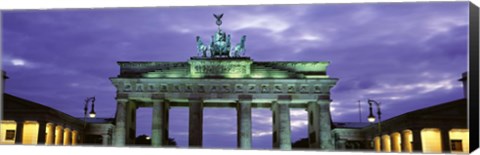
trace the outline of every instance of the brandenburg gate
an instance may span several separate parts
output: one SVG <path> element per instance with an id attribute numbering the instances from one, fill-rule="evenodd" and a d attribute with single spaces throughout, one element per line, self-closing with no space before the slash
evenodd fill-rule
<path id="1" fill-rule="evenodd" d="M 110 78 L 117 91 L 116 99 L 117 103 L 116 118 L 116 124 L 113 140 L 115 146 L 123 146 L 134 143 L 135 139 L 136 118 L 136 108 L 141 107 L 153 107 L 151 140 L 153 146 L 163 146 L 167 143 L 169 122 L 169 107 L 189 107 L 189 147 L 202 147 L 203 108 L 211 107 L 226 107 L 237 108 L 237 144 L 239 148 L 250 149 L 252 145 L 252 108 L 270 108 L 272 112 L 273 134 L 273 147 L 287 150 L 291 149 L 290 108 L 302 108 L 308 111 L 308 122 L 309 144 L 310 148 L 329 150 L 334 149 L 331 133 L 330 90 L 336 83 L 338 79 L 329 77 L 325 71 L 330 62 L 255 62 L 250 58 L 244 56 L 246 36 L 242 36 L 241 41 L 234 47 L 230 47 L 230 36 L 220 29 L 222 15 L 214 15 L 217 20 L 218 30 L 214 35 L 209 45 L 203 44 L 200 37 L 196 37 L 198 50 L 196 55 L 186 62 L 118 62 L 120 69 L 120 75 Z"/>

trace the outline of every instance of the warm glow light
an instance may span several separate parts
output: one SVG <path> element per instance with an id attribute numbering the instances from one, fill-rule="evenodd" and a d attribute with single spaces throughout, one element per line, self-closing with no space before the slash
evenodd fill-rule
<path id="1" fill-rule="evenodd" d="M 15 144 L 15 137 L 12 137 L 12 139 L 8 139 L 6 138 L 7 132 L 7 130 L 16 130 L 16 123 L 15 121 L 11 121 L 3 120 L 1 121 L 0 130 L 0 144 Z"/>
<path id="2" fill-rule="evenodd" d="M 368 122 L 373 123 L 375 121 L 375 117 L 368 117 Z"/>
<path id="3" fill-rule="evenodd" d="M 60 126 L 56 126 L 55 131 L 55 145 L 62 145 L 63 143 L 63 127 L 59 125 Z"/>
<path id="4" fill-rule="evenodd" d="M 46 145 L 50 145 L 54 144 L 55 131 L 55 127 L 52 123 L 48 123 L 46 126 L 46 139 L 45 143 Z"/>
<path id="5" fill-rule="evenodd" d="M 150 140 L 150 137 L 148 136 L 145 138 L 148 140 Z"/>
<path id="6" fill-rule="evenodd" d="M 399 152 L 403 151 L 401 149 L 401 134 L 397 132 L 393 133 L 392 132 L 391 139 L 392 151 L 395 152 Z"/>
<path id="7" fill-rule="evenodd" d="M 391 139 L 389 135 L 383 135 L 382 137 L 383 147 L 383 151 L 386 152 L 391 152 Z"/>
<path id="8" fill-rule="evenodd" d="M 422 147 L 423 153 L 441 153 L 442 151 L 442 144 L 441 133 L 439 129 L 435 128 L 426 128 L 421 131 L 421 135 Z"/>
<path id="9" fill-rule="evenodd" d="M 457 141 L 456 144 L 450 144 L 452 145 L 456 145 L 454 146 L 459 147 L 459 146 L 462 148 L 457 148 L 454 150 L 452 150 L 452 153 L 460 153 L 458 152 L 468 153 L 469 149 L 469 130 L 467 129 L 453 129 L 449 131 L 449 136 L 450 140 L 454 140 Z M 459 145 L 460 144 L 462 145 Z"/>
<path id="10" fill-rule="evenodd" d="M 412 131 L 410 130 L 404 130 L 403 133 L 403 140 L 402 145 L 403 143 L 404 152 L 411 152 L 413 151 L 412 146 L 413 138 Z"/>
<path id="11" fill-rule="evenodd" d="M 89 116 L 91 118 L 95 118 L 96 116 L 96 114 L 94 113 L 90 113 Z"/>
<path id="12" fill-rule="evenodd" d="M 380 152 L 381 150 L 380 137 L 375 137 L 374 140 L 374 147 L 376 151 L 376 152 Z"/>

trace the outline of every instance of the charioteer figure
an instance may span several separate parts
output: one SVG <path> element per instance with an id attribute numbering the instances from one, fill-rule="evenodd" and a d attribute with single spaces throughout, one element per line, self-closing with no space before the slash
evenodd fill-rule
<path id="1" fill-rule="evenodd" d="M 221 19 L 223 16 L 223 14 L 218 15 L 214 14 L 214 16 L 216 19 L 216 23 L 218 27 L 218 31 L 212 37 L 209 47 L 204 44 L 199 36 L 196 37 L 197 47 L 197 52 L 200 57 L 208 57 L 213 58 L 224 57 L 222 58 L 229 57 L 240 57 L 244 55 L 245 51 L 245 45 L 246 37 L 244 34 L 242 37 L 240 43 L 236 44 L 236 45 L 233 49 L 231 48 L 230 35 L 222 31 L 220 27 L 222 23 Z"/>

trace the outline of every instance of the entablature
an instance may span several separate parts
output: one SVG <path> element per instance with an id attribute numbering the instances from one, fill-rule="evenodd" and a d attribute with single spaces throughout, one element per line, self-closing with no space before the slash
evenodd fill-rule
<path id="1" fill-rule="evenodd" d="M 326 71 L 329 62 L 318 61 L 306 62 L 294 62 L 290 61 L 280 62 L 255 62 L 251 59 L 247 57 L 235 58 L 202 58 L 192 57 L 189 61 L 185 62 L 117 62 L 120 66 L 120 74 L 116 77 L 123 78 L 195 78 L 225 78 L 236 79 L 241 78 L 264 79 L 287 79 L 324 78 L 328 78 Z"/>

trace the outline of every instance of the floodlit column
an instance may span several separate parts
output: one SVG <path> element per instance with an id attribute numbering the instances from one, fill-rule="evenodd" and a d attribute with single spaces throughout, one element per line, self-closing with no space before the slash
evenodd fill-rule
<path id="1" fill-rule="evenodd" d="M 22 144 L 23 142 L 22 143 L 23 139 L 23 135 L 24 121 L 22 120 L 16 120 L 16 130 L 15 135 L 16 133 L 15 138 L 15 144 Z"/>
<path id="2" fill-rule="evenodd" d="M 38 134 L 37 141 L 37 145 L 45 145 L 46 140 L 46 136 L 47 122 L 43 121 L 37 121 L 39 124 Z"/>
<path id="3" fill-rule="evenodd" d="M 103 134 L 102 137 L 102 144 L 103 146 L 107 146 L 109 142 L 110 136 L 107 134 Z"/>
<path id="4" fill-rule="evenodd" d="M 127 131 L 126 125 L 126 121 L 127 117 L 126 116 L 127 110 L 126 106 L 127 100 L 125 99 L 117 99 L 117 106 L 116 119 L 115 134 L 115 138 L 116 136 L 114 143 L 115 146 L 125 146 L 126 138 L 126 129 Z"/>
<path id="5" fill-rule="evenodd" d="M 63 145 L 70 145 L 71 139 L 70 140 L 71 136 L 71 130 L 69 128 L 65 128 L 64 130 Z"/>
<path id="6" fill-rule="evenodd" d="M 126 139 L 125 143 L 128 144 L 135 144 L 136 132 L 136 114 L 137 106 L 135 102 L 130 102 L 132 101 L 126 103 L 126 121 L 127 119 L 126 128 Z"/>
<path id="7" fill-rule="evenodd" d="M 77 145 L 78 133 L 78 131 L 74 130 L 72 132 L 72 140 L 71 144 L 73 145 Z"/>
<path id="8" fill-rule="evenodd" d="M 273 139 L 274 148 L 279 148 L 283 150 L 291 150 L 291 136 L 290 121 L 289 104 L 291 100 L 291 96 L 279 96 L 279 98 L 276 102 L 272 103 L 272 105 L 273 117 L 272 115 L 273 121 L 274 135 L 272 135 Z"/>
<path id="9" fill-rule="evenodd" d="M 164 134 L 163 130 L 165 125 L 163 119 L 164 121 L 164 114 L 163 114 L 165 107 L 163 103 L 165 102 L 161 99 L 156 99 L 154 100 L 153 101 L 152 121 L 152 131 L 151 142 L 152 146 L 156 147 L 160 146 L 164 146 L 163 141 L 165 135 Z"/>
<path id="10" fill-rule="evenodd" d="M 170 144 L 168 142 L 169 134 L 169 130 L 168 132 L 169 126 L 169 115 L 170 105 L 168 100 L 164 100 L 164 109 L 163 109 L 164 111 L 162 112 L 163 116 L 163 120 L 162 121 L 164 122 L 163 127 L 163 143 L 161 143 L 165 146 Z"/>
<path id="11" fill-rule="evenodd" d="M 398 132 L 394 132 L 396 133 L 392 133 L 390 137 L 391 137 L 391 140 L 392 152 L 401 152 L 402 148 L 401 150 L 401 134 Z"/>
<path id="12" fill-rule="evenodd" d="M 443 128 L 440 130 L 441 134 L 442 146 L 443 153 L 451 153 L 450 134 L 449 136 L 449 133 L 450 129 L 448 128 Z"/>
<path id="13" fill-rule="evenodd" d="M 190 99 L 189 100 L 189 147 L 202 147 L 203 129 L 203 100 L 198 98 L 192 98 Z"/>
<path id="14" fill-rule="evenodd" d="M 320 99 L 315 102 L 311 102 L 308 104 L 309 126 L 309 138 L 310 148 L 316 148 L 324 150 L 333 150 L 334 146 L 332 142 L 331 131 L 330 105 L 331 99 Z"/>
<path id="15" fill-rule="evenodd" d="M 238 130 L 237 137 L 238 147 L 242 149 L 251 149 L 252 143 L 252 130 L 251 109 L 251 103 L 252 97 L 248 95 L 249 96 L 240 96 L 238 101 L 237 110 L 238 115 L 237 116 L 237 126 Z"/>
<path id="16" fill-rule="evenodd" d="M 316 136 L 319 136 L 320 142 L 320 147 L 321 149 L 332 150 L 334 149 L 331 139 L 331 124 L 330 105 L 331 100 L 320 100 L 316 103 L 319 105 L 319 119 L 319 134 Z"/>
<path id="17" fill-rule="evenodd" d="M 63 143 L 63 127 L 60 125 L 59 125 L 55 127 L 55 145 L 62 145 Z"/>
<path id="18" fill-rule="evenodd" d="M 410 152 L 414 151 L 412 150 L 412 146 L 411 141 L 413 141 L 412 137 L 412 133 L 411 130 L 404 130 L 402 133 L 402 138 L 403 152 Z"/>
<path id="19" fill-rule="evenodd" d="M 420 128 L 415 128 L 417 129 L 411 129 L 412 133 L 412 139 L 413 137 L 412 146 L 414 148 L 412 148 L 414 152 L 422 152 L 423 148 L 422 147 L 421 130 Z"/>
<path id="20" fill-rule="evenodd" d="M 339 150 L 345 150 L 346 148 L 346 140 L 342 139 L 338 139 L 337 141 L 336 139 L 336 148 Z"/>
<path id="21" fill-rule="evenodd" d="M 47 132 L 46 141 L 46 145 L 50 145 L 54 144 L 55 136 L 55 125 L 52 123 L 48 123 L 47 126 Z"/>

